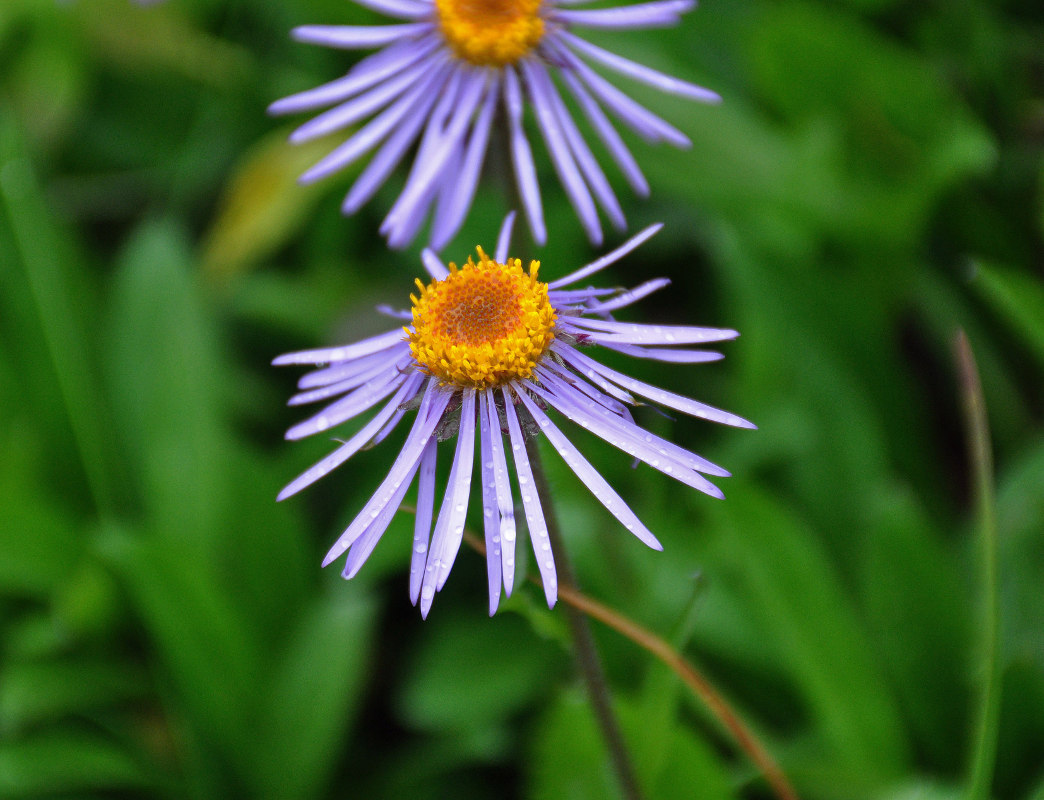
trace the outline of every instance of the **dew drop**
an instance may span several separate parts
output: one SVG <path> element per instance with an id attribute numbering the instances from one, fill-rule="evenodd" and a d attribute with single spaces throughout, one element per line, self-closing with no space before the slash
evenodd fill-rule
<path id="1" fill-rule="evenodd" d="M 434 593 L 434 588 L 431 586 L 424 586 L 421 592 L 421 597 L 425 600 L 432 600 Z"/>
<path id="2" fill-rule="evenodd" d="M 424 554 L 427 550 L 427 544 L 423 542 L 418 542 L 415 547 L 415 552 L 418 554 Z"/>

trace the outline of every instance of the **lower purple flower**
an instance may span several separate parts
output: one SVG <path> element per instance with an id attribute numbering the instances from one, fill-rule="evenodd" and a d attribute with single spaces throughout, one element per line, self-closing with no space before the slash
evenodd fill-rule
<path id="1" fill-rule="evenodd" d="M 436 593 L 443 588 L 462 541 L 473 476 L 477 436 L 491 616 L 498 606 L 502 588 L 509 595 L 514 585 L 516 528 L 510 460 L 549 606 L 557 599 L 557 578 L 545 520 L 526 449 L 526 436 L 543 435 L 596 498 L 633 534 L 653 549 L 663 546 L 548 416 L 550 408 L 644 463 L 693 488 L 720 499 L 722 492 L 704 476 L 728 477 L 728 471 L 638 426 L 627 408 L 641 398 L 690 415 L 736 427 L 756 427 L 736 415 L 643 382 L 601 364 L 584 352 L 595 345 L 637 357 L 685 365 L 722 359 L 721 353 L 691 347 L 736 338 L 736 330 L 627 323 L 613 320 L 612 313 L 669 284 L 665 279 L 651 280 L 631 290 L 611 288 L 569 288 L 626 255 L 658 231 L 661 225 L 649 227 L 610 253 L 564 277 L 545 284 L 538 280 L 539 261 L 524 271 L 519 260 L 507 258 L 514 214 L 505 219 L 493 258 L 477 247 L 478 259 L 447 268 L 430 249 L 421 255 L 432 282 L 419 282 L 411 311 L 384 311 L 411 323 L 353 344 L 281 355 L 273 364 L 314 364 L 316 369 L 302 377 L 291 405 L 328 401 L 321 412 L 289 429 L 287 439 L 297 439 L 327 430 L 378 406 L 379 411 L 348 440 L 285 487 L 278 499 L 289 497 L 334 470 L 359 450 L 382 441 L 411 409 L 417 411 L 404 445 L 384 481 L 327 554 L 324 566 L 347 553 L 343 576 L 353 578 L 384 533 L 415 477 L 419 475 L 410 585 L 411 600 L 426 618 Z M 456 437 L 455 452 L 443 499 L 435 515 L 435 472 L 437 443 Z"/>

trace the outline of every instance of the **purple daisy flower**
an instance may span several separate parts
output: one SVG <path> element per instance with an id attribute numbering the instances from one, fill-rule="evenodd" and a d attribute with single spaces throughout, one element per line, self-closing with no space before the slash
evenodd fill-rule
<path id="1" fill-rule="evenodd" d="M 547 239 L 532 150 L 522 122 L 525 100 L 531 104 L 556 173 L 592 243 L 602 244 L 598 205 L 616 229 L 626 230 L 626 221 L 617 198 L 553 80 L 555 73 L 635 193 L 647 197 L 649 185 L 610 117 L 648 141 L 690 146 L 687 136 L 632 99 L 591 68 L 589 62 L 666 93 L 704 102 L 721 100 L 713 91 L 672 77 L 595 46 L 574 34 L 572 28 L 638 29 L 674 26 L 695 0 L 661 0 L 605 9 L 576 9 L 589 0 L 356 0 L 359 4 L 405 21 L 399 24 L 379 26 L 302 26 L 292 32 L 297 40 L 342 49 L 383 48 L 356 64 L 343 78 L 275 102 L 269 109 L 273 114 L 298 113 L 333 106 L 293 132 L 291 142 L 303 142 L 366 120 L 349 138 L 301 176 L 304 183 L 326 177 L 379 148 L 347 194 L 341 209 L 351 215 L 369 200 L 418 138 L 420 142 L 405 186 L 379 229 L 393 248 L 409 245 L 430 213 L 434 213 L 430 242 L 439 251 L 461 227 L 473 200 L 498 106 L 502 104 L 515 177 L 532 234 L 540 245 Z"/>
<path id="2" fill-rule="evenodd" d="M 502 226 L 493 258 L 477 247 L 478 260 L 447 268 L 430 249 L 421 255 L 431 283 L 418 281 L 411 311 L 381 310 L 410 323 L 356 343 L 282 355 L 273 364 L 314 364 L 317 368 L 303 376 L 290 405 L 329 401 L 319 413 L 289 429 L 287 439 L 297 439 L 328 430 L 378 405 L 381 409 L 348 440 L 285 487 L 277 499 L 287 498 L 334 470 L 361 449 L 385 439 L 409 410 L 417 411 L 403 448 L 381 485 L 327 554 L 324 566 L 348 552 L 343 577 L 354 577 L 388 526 L 415 476 L 420 474 L 409 596 L 426 618 L 436 592 L 442 589 L 461 543 L 475 464 L 474 453 L 477 435 L 491 615 L 497 610 L 502 588 L 509 595 L 514 582 L 516 526 L 509 454 L 549 606 L 557 599 L 557 578 L 548 534 L 525 445 L 526 435 L 544 435 L 585 485 L 624 526 L 649 547 L 663 549 L 657 539 L 545 413 L 550 408 L 641 461 L 695 489 L 719 498 L 724 495 L 704 475 L 727 477 L 728 471 L 638 426 L 627 408 L 639 397 L 677 411 L 732 426 L 754 428 L 750 421 L 628 376 L 592 360 L 586 351 L 595 345 L 640 358 L 684 365 L 719 360 L 722 354 L 690 347 L 737 337 L 736 330 L 617 322 L 612 313 L 669 284 L 665 279 L 651 280 L 633 289 L 571 287 L 632 251 L 662 227 L 654 224 L 605 256 L 549 284 L 538 280 L 539 262 L 531 262 L 527 272 L 508 252 L 514 214 Z M 456 444 L 447 485 L 433 528 L 437 445 L 455 436 Z"/>

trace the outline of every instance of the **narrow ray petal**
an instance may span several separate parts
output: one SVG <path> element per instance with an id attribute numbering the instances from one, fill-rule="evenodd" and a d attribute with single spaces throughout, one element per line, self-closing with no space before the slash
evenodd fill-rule
<path id="1" fill-rule="evenodd" d="M 374 85 L 395 75 L 421 58 L 431 53 L 441 41 L 435 36 L 430 36 L 417 42 L 406 41 L 400 42 L 367 57 L 354 66 L 345 76 L 317 87 L 281 99 L 269 105 L 268 112 L 274 115 L 303 112 L 342 101 Z"/>
<path id="2" fill-rule="evenodd" d="M 739 334 L 736 330 L 690 326 L 669 326 L 619 322 L 585 317 L 573 317 L 564 321 L 571 327 L 589 331 L 590 338 L 597 342 L 615 342 L 626 344 L 661 345 L 665 346 L 708 343 L 731 340 L 737 338 Z"/>
<path id="3" fill-rule="evenodd" d="M 589 377 L 592 372 L 634 393 L 652 400 L 662 405 L 696 417 L 736 427 L 755 429 L 755 425 L 739 416 L 643 382 L 611 369 L 573 349 L 571 355 L 582 374 Z"/>
<path id="4" fill-rule="evenodd" d="M 426 558 L 430 542 L 435 486 L 437 443 L 432 437 L 427 443 L 422 454 L 419 474 L 417 507 L 415 519 L 413 543 L 411 557 L 409 588 L 411 602 L 415 607 L 419 599 Z"/>
<path id="5" fill-rule="evenodd" d="M 691 0 L 661 0 L 657 2 L 650 2 L 612 8 L 557 11 L 553 14 L 555 19 L 565 23 L 591 28 L 640 30 L 640 29 L 666 27 L 674 25 L 679 21 L 680 15 L 692 9 L 696 4 Z"/>
<path id="6" fill-rule="evenodd" d="M 571 47 L 610 69 L 667 93 L 709 103 L 717 103 L 721 101 L 720 95 L 708 89 L 665 74 L 617 55 L 594 45 L 564 30 L 560 36 Z"/>
<path id="7" fill-rule="evenodd" d="M 378 352 L 394 346 L 402 341 L 404 337 L 401 327 L 349 345 L 301 351 L 282 355 L 273 360 L 272 364 L 276 366 L 295 364 L 321 364 L 339 361 L 345 361 Z"/>
<path id="8" fill-rule="evenodd" d="M 295 28 L 292 32 L 293 38 L 300 42 L 342 49 L 365 49 L 386 45 L 408 37 L 416 37 L 432 30 L 432 22 L 390 25 L 368 26 L 342 26 L 308 25 Z"/>
<path id="9" fill-rule="evenodd" d="M 505 71 L 505 100 L 510 130 L 512 162 L 515 176 L 523 206 L 532 235 L 538 245 L 546 244 L 546 230 L 539 186 L 530 146 L 522 125 L 522 97 L 518 78 L 514 69 L 507 67 Z"/>
<path id="10" fill-rule="evenodd" d="M 387 373 L 362 385 L 344 397 L 325 407 L 322 411 L 306 420 L 291 427 L 286 433 L 285 438 L 289 440 L 297 440 L 329 429 L 362 413 L 392 393 L 406 380 L 406 376 L 397 370 L 389 370 Z"/>
<path id="11" fill-rule="evenodd" d="M 547 76 L 534 60 L 524 60 L 520 65 L 545 143 L 560 181 L 590 241 L 596 245 L 601 244 L 603 236 L 594 202 L 569 149 L 542 77 Z"/>
<path id="12" fill-rule="evenodd" d="M 478 418 L 479 422 L 483 524 L 486 553 L 489 605 L 489 616 L 495 615 L 500 600 L 502 583 L 501 563 L 500 513 L 497 498 L 497 490 L 492 449 L 492 436 L 500 436 L 499 429 L 494 432 L 491 427 L 485 406 L 485 399 L 489 393 L 484 391 L 479 397 Z"/>
<path id="13" fill-rule="evenodd" d="M 524 392 L 512 393 L 506 386 L 502 389 L 513 458 L 520 491 L 527 520 L 527 524 L 536 562 L 543 582 L 546 599 L 549 607 L 553 607 L 557 599 L 557 575 L 543 511 L 525 445 L 525 441 L 514 405 L 513 393 L 525 401 Z"/>
<path id="14" fill-rule="evenodd" d="M 525 392 L 521 391 L 518 395 L 542 432 L 552 444 L 569 467 L 591 491 L 594 496 L 632 533 L 651 548 L 662 551 L 662 546 L 656 538 L 639 519 L 619 495 L 569 441 L 538 406 Z"/>
<path id="15" fill-rule="evenodd" d="M 398 488 L 417 463 L 427 442 L 441 418 L 441 414 L 450 400 L 450 393 L 438 390 L 437 381 L 431 380 L 428 385 L 418 414 L 407 440 L 387 476 L 378 489 L 330 550 L 323 561 L 324 567 L 344 553 L 365 529 L 369 521 L 375 518 L 390 501 Z"/>
<path id="16" fill-rule="evenodd" d="M 422 617 L 426 618 L 433 602 L 435 593 L 440 590 L 455 558 L 463 528 L 470 490 L 474 453 L 475 415 L 475 390 L 466 390 L 462 401 L 460 426 L 454 457 L 444 497 L 435 526 L 423 576 L 420 598 L 420 608 Z"/>
<path id="17" fill-rule="evenodd" d="M 416 374 L 406 381 L 378 414 L 346 442 L 330 454 L 312 466 L 285 487 L 277 497 L 277 501 L 281 501 L 295 494 L 331 472 L 368 444 L 374 436 L 396 413 L 399 406 L 414 396 L 423 380 L 422 376 Z"/>
<path id="18" fill-rule="evenodd" d="M 516 215 L 516 211 L 511 211 L 506 216 L 501 226 L 498 236 L 496 245 L 494 259 L 500 263 L 505 263 L 508 255 Z"/>
<path id="19" fill-rule="evenodd" d="M 649 226 L 613 250 L 585 266 L 563 277 L 549 283 L 549 289 L 555 289 L 575 283 L 586 278 L 612 264 L 638 247 L 662 229 L 662 223 L 657 223 Z"/>

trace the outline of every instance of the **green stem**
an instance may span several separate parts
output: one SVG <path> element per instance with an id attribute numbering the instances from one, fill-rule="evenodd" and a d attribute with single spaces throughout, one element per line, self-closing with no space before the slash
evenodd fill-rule
<path id="1" fill-rule="evenodd" d="M 963 331 L 958 331 L 955 343 L 956 356 L 964 414 L 965 433 L 968 445 L 980 533 L 981 574 L 983 595 L 980 624 L 981 632 L 982 684 L 978 722 L 974 740 L 967 795 L 970 800 L 988 800 L 990 796 L 996 755 L 1000 712 L 999 617 L 997 548 L 998 533 L 995 512 L 993 468 L 989 429 L 984 397 L 977 367 L 967 336 Z"/>
<path id="2" fill-rule="evenodd" d="M 564 605 L 576 649 L 577 662 L 586 684 L 591 704 L 609 750 L 609 754 L 626 800 L 641 800 L 641 794 L 628 749 L 612 707 L 611 694 L 587 617 L 570 603 Z M 576 591 L 577 583 L 575 574 L 563 543 L 537 444 L 534 439 L 528 439 L 526 448 L 543 512 L 553 553 L 555 557 L 561 590 Z"/>

